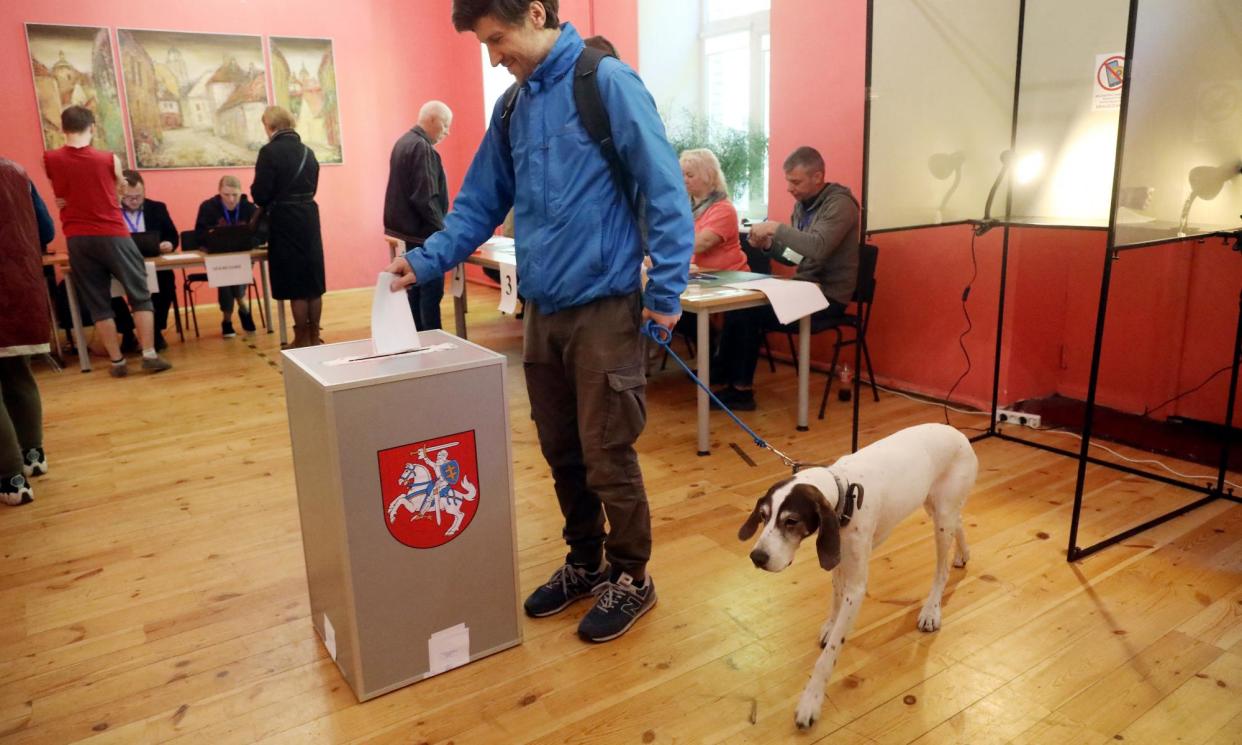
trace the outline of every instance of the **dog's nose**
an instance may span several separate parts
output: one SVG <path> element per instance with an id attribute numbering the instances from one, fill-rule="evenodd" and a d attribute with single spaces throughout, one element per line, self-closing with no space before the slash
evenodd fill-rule
<path id="1" fill-rule="evenodd" d="M 756 549 L 749 554 L 754 566 L 760 568 L 764 567 L 769 561 L 769 555 L 762 550 Z"/>

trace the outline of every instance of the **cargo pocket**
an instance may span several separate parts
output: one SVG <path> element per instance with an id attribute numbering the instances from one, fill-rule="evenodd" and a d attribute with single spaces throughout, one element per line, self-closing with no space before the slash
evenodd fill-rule
<path id="1" fill-rule="evenodd" d="M 603 445 L 607 448 L 624 447 L 634 443 L 644 428 L 646 419 L 645 394 L 646 375 L 642 365 L 635 365 L 606 373 L 609 399 L 607 406 L 607 415 L 602 436 Z"/>

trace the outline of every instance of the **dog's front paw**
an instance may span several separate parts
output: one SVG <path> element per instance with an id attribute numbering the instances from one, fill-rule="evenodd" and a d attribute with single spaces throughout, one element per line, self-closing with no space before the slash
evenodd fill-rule
<path id="1" fill-rule="evenodd" d="M 934 604 L 929 602 L 923 608 L 918 619 L 918 627 L 921 631 L 928 632 L 932 632 L 938 630 L 941 625 L 941 611 L 939 603 Z"/>
<path id="2" fill-rule="evenodd" d="M 818 721 L 823 699 L 823 690 L 809 684 L 802 694 L 795 713 L 795 723 L 799 729 L 805 730 L 811 727 Z"/>

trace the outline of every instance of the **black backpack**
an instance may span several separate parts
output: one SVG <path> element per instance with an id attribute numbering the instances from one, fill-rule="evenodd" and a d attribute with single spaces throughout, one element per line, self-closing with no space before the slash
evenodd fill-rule
<path id="1" fill-rule="evenodd" d="M 600 147 L 618 189 L 625 197 L 639 224 L 640 236 L 646 253 L 646 231 L 643 218 L 644 210 L 641 201 L 632 188 L 632 179 L 621 159 L 611 136 L 610 120 L 599 90 L 596 73 L 602 60 L 613 55 L 589 46 L 584 48 L 575 65 L 573 84 L 574 101 L 580 118 L 589 135 Z M 507 149 L 511 149 L 509 134 L 510 118 L 519 96 L 520 86 L 516 82 L 504 92 L 500 127 L 501 141 Z"/>

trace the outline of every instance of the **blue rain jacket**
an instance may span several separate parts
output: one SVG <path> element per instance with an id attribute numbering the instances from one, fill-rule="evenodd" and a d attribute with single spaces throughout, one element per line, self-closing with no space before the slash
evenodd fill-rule
<path id="1" fill-rule="evenodd" d="M 511 149 L 505 147 L 500 129 L 503 97 L 495 105 L 490 124 L 442 230 L 405 256 L 418 278 L 437 277 L 466 258 L 491 235 L 512 205 L 515 209 L 516 252 L 521 293 L 546 313 L 640 290 L 640 268 L 643 257 L 637 222 L 625 195 L 620 192 L 599 147 L 581 124 L 573 96 L 573 72 L 585 44 L 571 24 L 565 23 L 551 52 L 521 87 L 509 127 Z M 616 147 L 645 202 L 651 262 L 643 305 L 657 313 L 680 313 L 679 296 L 686 286 L 695 231 L 680 169 L 651 96 L 635 72 L 611 56 L 600 61 L 597 80 Z"/>

